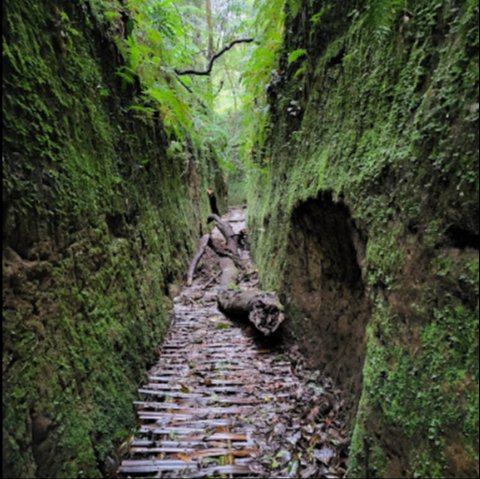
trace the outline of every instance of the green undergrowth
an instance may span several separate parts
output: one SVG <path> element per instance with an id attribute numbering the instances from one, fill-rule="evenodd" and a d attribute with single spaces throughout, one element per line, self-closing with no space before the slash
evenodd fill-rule
<path id="1" fill-rule="evenodd" d="M 3 338 L 3 476 L 8 477 L 105 477 L 114 473 L 118 459 L 114 449 L 127 439 L 133 428 L 135 416 L 132 402 L 148 366 L 155 360 L 154 351 L 168 325 L 169 292 L 173 283 L 179 279 L 203 229 L 209 206 L 204 191 L 213 185 L 222 201 L 222 181 L 214 149 L 167 125 L 166 109 L 153 109 L 148 116 L 131 108 L 143 93 L 137 76 L 128 83 L 118 73 L 125 61 L 120 48 L 133 24 L 121 2 L 7 1 L 4 34 L 4 104 L 3 209 L 4 213 Z"/>
<path id="2" fill-rule="evenodd" d="M 478 114 L 478 6 L 476 2 L 366 2 L 365 8 L 355 7 L 354 2 L 287 2 L 286 31 L 278 65 L 266 90 L 269 101 L 269 122 L 251 142 L 255 145 L 249 169 L 248 191 L 250 232 L 263 287 L 281 289 L 286 266 L 291 214 L 299 204 L 326 191 L 332 192 L 334 200 L 346 204 L 366 244 L 365 258 L 361 258 L 362 274 L 372 308 L 367 339 L 362 391 L 353 430 L 348 477 L 478 477 Z"/>

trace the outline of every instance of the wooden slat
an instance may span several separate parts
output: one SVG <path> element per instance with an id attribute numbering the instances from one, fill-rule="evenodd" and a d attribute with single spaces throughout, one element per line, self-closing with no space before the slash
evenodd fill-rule
<path id="1" fill-rule="evenodd" d="M 247 406 L 219 407 L 209 407 L 201 408 L 197 406 L 187 405 L 181 405 L 173 403 L 152 402 L 146 401 L 135 401 L 134 404 L 143 408 L 139 408 L 139 413 L 150 410 L 148 408 L 159 410 L 170 410 L 178 412 L 182 414 L 188 414 L 197 415 L 210 414 L 214 415 L 221 414 L 241 415 L 245 416 L 255 411 L 254 406 L 245 405 Z"/>
<path id="2" fill-rule="evenodd" d="M 148 371 L 148 382 L 138 390 L 140 400 L 135 401 L 139 427 L 129 447 L 130 459 L 123 461 L 118 472 L 121 477 L 204 478 L 209 476 L 258 477 L 249 470 L 263 453 L 257 447 L 266 441 L 261 429 L 257 432 L 257 422 L 265 423 L 265 418 L 278 412 L 285 413 L 278 405 L 289 404 L 291 391 L 296 389 L 296 380 L 290 363 L 267 347 L 259 347 L 256 338 L 245 329 L 224 318 L 222 322 L 228 323 L 230 328 L 218 329 L 218 321 L 212 321 L 213 316 L 220 316 L 216 306 L 217 287 L 213 284 L 206 288 L 197 278 L 190 289 L 181 293 L 192 297 L 206 289 L 202 300 L 183 301 L 180 297 L 174 301 L 171 325 L 159 354 L 158 363 Z"/>
<path id="3" fill-rule="evenodd" d="M 235 457 L 253 457 L 259 453 L 258 449 L 252 448 L 241 448 L 237 449 L 227 448 L 216 448 L 196 449 L 181 447 L 132 447 L 130 451 L 131 453 L 140 454 L 165 453 L 170 454 L 175 454 L 179 453 L 189 457 L 193 460 L 197 460 L 212 457 L 230 456 Z"/>

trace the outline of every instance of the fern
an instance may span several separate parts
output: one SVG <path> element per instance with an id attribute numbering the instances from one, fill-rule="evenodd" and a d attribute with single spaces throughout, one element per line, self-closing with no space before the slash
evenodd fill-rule
<path id="1" fill-rule="evenodd" d="M 324 7 L 320 9 L 320 11 L 313 15 L 310 20 L 312 24 L 312 25 L 315 29 L 320 24 L 322 19 L 325 15 L 328 9 L 325 5 Z"/>
<path id="2" fill-rule="evenodd" d="M 176 30 L 178 30 L 178 23 L 175 15 L 168 6 L 169 2 L 160 0 L 149 4 L 145 11 L 147 16 L 151 22 L 152 26 L 162 35 L 170 40 L 173 40 L 175 36 Z"/>
<path id="3" fill-rule="evenodd" d="M 401 11 L 407 9 L 407 0 L 370 0 L 368 4 L 366 13 L 364 19 L 364 24 L 373 31 L 375 36 L 378 40 L 382 40 L 387 35 L 391 32 L 392 26 Z"/>
<path id="4" fill-rule="evenodd" d="M 122 79 L 124 83 L 130 85 L 134 83 L 135 73 L 133 70 L 128 67 L 124 66 L 117 68 L 116 74 Z"/>
<path id="5" fill-rule="evenodd" d="M 158 83 L 147 90 L 146 93 L 148 95 L 159 103 L 160 109 L 164 115 L 164 120 L 167 126 L 175 128 L 177 135 L 179 131 L 178 127 L 188 130 L 191 126 L 191 123 L 188 106 L 178 98 L 175 91 L 166 84 Z"/>

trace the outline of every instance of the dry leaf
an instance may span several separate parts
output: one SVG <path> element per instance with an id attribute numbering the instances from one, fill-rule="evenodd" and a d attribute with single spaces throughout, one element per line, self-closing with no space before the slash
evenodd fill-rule
<path id="1" fill-rule="evenodd" d="M 187 462 L 191 462 L 192 460 L 191 456 L 190 456 L 186 454 L 181 453 L 177 453 L 176 456 L 181 460 Z"/>
<path id="2" fill-rule="evenodd" d="M 314 450 L 313 453 L 314 458 L 318 460 L 324 464 L 328 466 L 331 461 L 335 456 L 336 455 L 334 451 L 330 448 L 326 447 L 322 447 L 324 448 Z"/>

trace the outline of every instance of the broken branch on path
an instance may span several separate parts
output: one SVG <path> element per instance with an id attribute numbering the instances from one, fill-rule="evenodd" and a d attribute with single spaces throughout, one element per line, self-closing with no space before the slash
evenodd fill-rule
<path id="1" fill-rule="evenodd" d="M 210 61 L 207 69 L 203 71 L 195 70 L 188 70 L 182 71 L 175 69 L 175 73 L 179 76 L 189 75 L 206 76 L 210 76 L 215 61 L 234 46 L 241 43 L 251 43 L 255 41 L 254 38 L 246 38 L 244 39 L 238 39 L 233 41 L 228 45 L 226 46 L 220 51 L 211 57 Z"/>
<path id="2" fill-rule="evenodd" d="M 204 290 L 205 290 L 213 283 L 218 279 L 221 274 L 221 272 L 216 272 L 218 273 L 214 274 L 202 288 Z"/>
<path id="3" fill-rule="evenodd" d="M 221 220 L 219 216 L 215 214 L 211 214 L 208 218 L 209 221 L 214 219 L 217 227 L 224 237 L 226 241 L 227 248 L 233 255 L 238 256 L 238 245 L 237 236 L 234 231 L 230 224 Z"/>
<path id="4" fill-rule="evenodd" d="M 211 235 L 207 234 L 201 237 L 199 248 L 195 256 L 189 266 L 187 276 L 187 286 L 191 286 L 193 281 L 193 277 L 197 266 L 201 258 L 205 252 L 207 246 Z"/>

